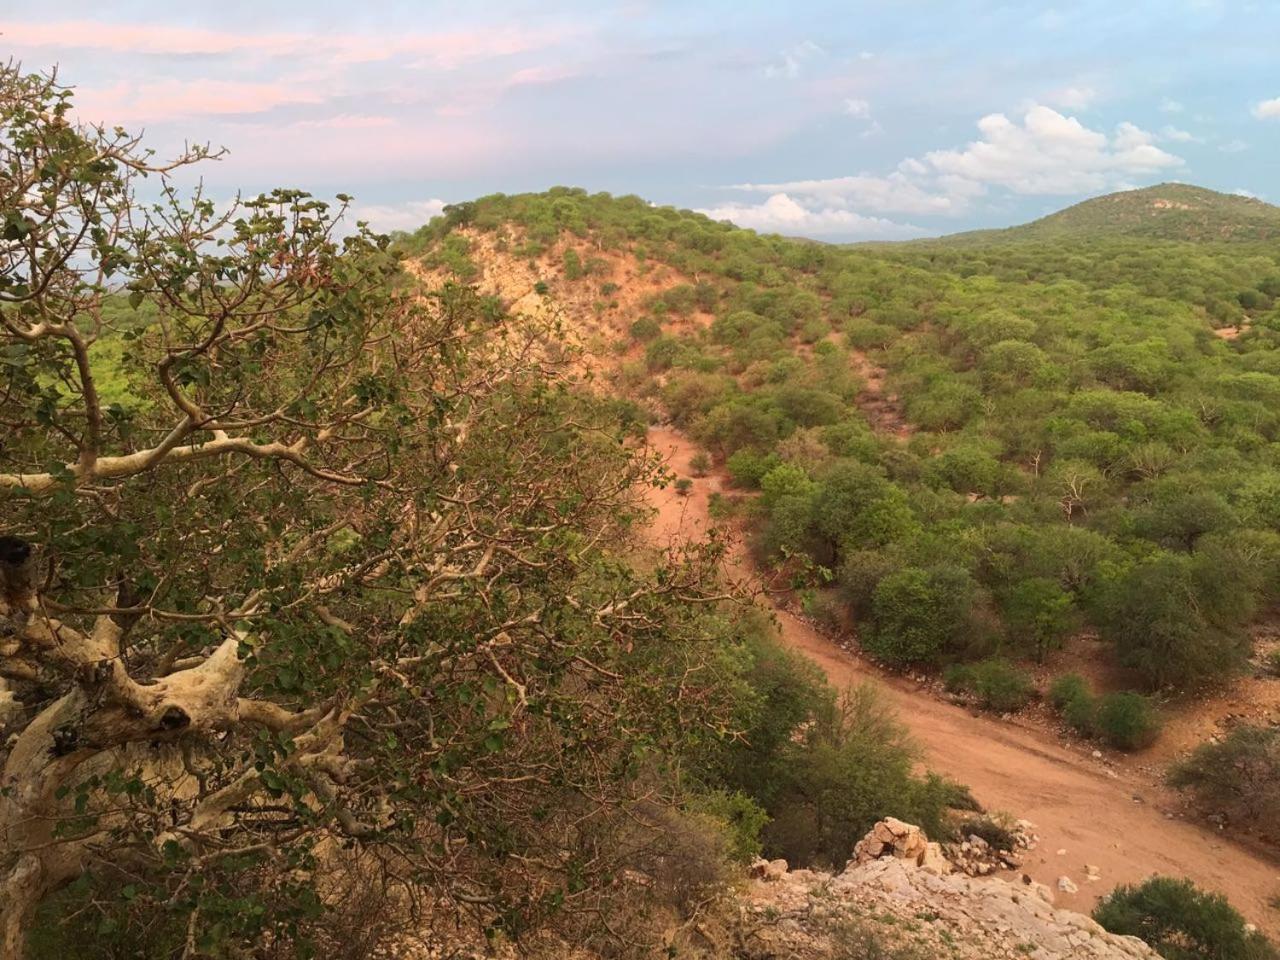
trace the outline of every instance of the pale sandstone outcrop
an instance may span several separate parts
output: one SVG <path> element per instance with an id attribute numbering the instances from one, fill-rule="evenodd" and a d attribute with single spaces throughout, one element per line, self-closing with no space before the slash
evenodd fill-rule
<path id="1" fill-rule="evenodd" d="M 1038 884 L 937 872 L 918 865 L 930 845 L 922 831 L 907 824 L 881 822 L 861 843 L 844 872 L 834 875 L 805 870 L 792 871 L 766 884 L 752 883 L 742 903 L 744 957 L 753 960 L 820 960 L 837 955 L 839 943 L 858 927 L 897 946 L 916 945 L 923 956 L 978 960 L 1158 960 L 1154 951 L 1139 939 L 1111 934 L 1087 916 L 1052 906 L 1052 893 Z"/>

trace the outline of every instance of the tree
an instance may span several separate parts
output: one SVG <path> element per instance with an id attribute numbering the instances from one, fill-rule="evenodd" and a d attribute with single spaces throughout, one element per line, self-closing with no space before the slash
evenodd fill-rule
<path id="1" fill-rule="evenodd" d="M 961 567 L 939 566 L 928 570 L 908 567 L 884 577 L 875 588 L 872 599 L 873 628 L 865 638 L 864 645 L 875 655 L 897 664 L 933 662 L 947 650 L 962 647 L 969 629 L 969 616 L 975 600 L 976 586 L 968 572 Z"/>
<path id="2" fill-rule="evenodd" d="M 1094 919 L 1112 933 L 1138 937 L 1150 944 L 1165 960 L 1274 960 L 1280 954 L 1263 935 L 1249 929 L 1240 914 L 1220 895 L 1201 892 L 1188 880 L 1165 877 L 1154 877 L 1140 885 L 1118 887 L 1094 909 Z"/>
<path id="3" fill-rule="evenodd" d="M 1280 821 L 1280 729 L 1243 724 L 1236 727 L 1221 741 L 1202 744 L 1186 759 L 1173 768 L 1170 779 L 1174 785 L 1191 791 L 1199 804 L 1207 810 L 1224 813 L 1237 823 L 1255 825 L 1270 833 Z"/>
<path id="4" fill-rule="evenodd" d="M 201 148 L 161 166 L 127 133 L 72 125 L 69 94 L 50 77 L 28 76 L 0 68 L 0 666 L 7 739 L 0 751 L 0 957 L 18 958 L 40 902 L 76 879 L 121 929 L 157 929 L 172 950 L 303 957 L 318 942 L 341 942 L 319 879 L 348 870 L 378 903 L 410 909 L 418 884 L 492 931 L 516 932 L 554 917 L 599 911 L 628 843 L 600 844 L 602 834 L 643 823 L 664 781 L 651 757 L 675 755 L 727 716 L 701 622 L 708 557 L 674 557 L 641 576 L 601 551 L 639 515 L 631 490 L 655 475 L 651 463 L 628 453 L 617 418 L 578 394 L 554 355 L 555 329 L 507 321 L 492 303 L 458 287 L 424 295 L 377 238 L 361 227 L 340 241 L 338 209 L 296 191 L 277 191 L 219 212 L 202 194 L 184 202 L 165 174 L 209 155 Z M 126 368 L 133 403 L 106 405 L 98 380 L 103 346 Z M 142 205 L 134 190 L 142 176 L 158 178 L 158 203 Z"/>
<path id="5" fill-rule="evenodd" d="M 1001 605 L 1007 625 L 1021 638 L 1025 638 L 1039 662 L 1043 662 L 1048 653 L 1060 646 L 1076 625 L 1072 597 L 1054 580 L 1043 577 L 1032 577 L 1020 581 L 1008 591 Z"/>
<path id="6" fill-rule="evenodd" d="M 1113 641 L 1120 662 L 1138 671 L 1153 690 L 1165 687 L 1190 688 L 1219 682 L 1241 667 L 1248 650 L 1248 640 L 1241 628 L 1253 609 L 1251 586 L 1239 578 L 1225 577 L 1217 558 L 1210 554 L 1185 555 L 1161 552 L 1133 566 L 1106 585 L 1095 617 L 1104 638 Z"/>

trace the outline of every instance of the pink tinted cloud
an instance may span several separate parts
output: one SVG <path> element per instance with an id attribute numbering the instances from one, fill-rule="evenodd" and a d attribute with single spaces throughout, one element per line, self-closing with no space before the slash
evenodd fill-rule
<path id="1" fill-rule="evenodd" d="M 322 125 L 239 125 L 227 144 L 232 152 L 222 167 L 244 180 L 272 179 L 287 182 L 301 182 L 317 176 L 331 182 L 358 184 L 383 177 L 453 177 L 475 172 L 511 154 L 511 138 L 499 128 L 482 122 L 420 118 L 411 123 L 396 121 L 345 131 L 340 135 Z"/>
<path id="2" fill-rule="evenodd" d="M 76 90 L 74 102 L 77 115 L 89 122 L 126 125 L 149 122 L 161 122 L 205 116 L 260 113 L 278 106 L 321 103 L 323 98 L 317 92 L 283 83 L 230 81 L 209 79 L 138 84 L 125 82 L 103 88 L 81 87 Z"/>
<path id="3" fill-rule="evenodd" d="M 577 35 L 581 31 L 575 27 L 532 29 L 502 27 L 422 33 L 370 34 L 268 33 L 255 34 L 155 24 L 129 24 L 87 20 L 72 20 L 57 22 L 0 21 L 0 37 L 14 49 L 91 49 L 126 54 L 202 55 L 324 58 L 330 62 L 353 63 L 385 60 L 400 56 L 418 58 L 410 67 L 451 69 L 467 62 L 517 54 L 551 46 Z"/>

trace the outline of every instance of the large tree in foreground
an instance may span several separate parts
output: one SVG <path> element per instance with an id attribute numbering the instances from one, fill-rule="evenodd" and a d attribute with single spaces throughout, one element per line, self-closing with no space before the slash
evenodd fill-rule
<path id="1" fill-rule="evenodd" d="M 389 905 L 412 917 L 425 890 L 438 912 L 471 911 L 482 925 L 515 934 L 550 916 L 602 913 L 621 859 L 638 850 L 668 779 L 653 757 L 672 756 L 720 715 L 715 651 L 700 643 L 706 619 L 698 558 L 671 558 L 641 577 L 607 554 L 637 514 L 632 492 L 654 465 L 629 453 L 617 421 L 574 392 L 549 348 L 552 331 L 506 321 L 497 307 L 460 288 L 425 296 L 410 284 L 381 240 L 360 229 L 342 238 L 336 211 L 302 193 L 280 191 L 219 212 L 199 194 L 184 202 L 168 174 L 208 155 L 199 149 L 161 167 L 125 132 L 75 126 L 67 90 L 11 67 L 0 70 L 0 703 L 0 957 L 14 957 L 55 894 L 63 924 L 109 932 L 164 956 L 300 956 L 313 941 L 374 937 Z M 342 930 L 331 907 L 382 907 Z M 142 180 L 157 202 L 143 205 L 135 192 Z"/>

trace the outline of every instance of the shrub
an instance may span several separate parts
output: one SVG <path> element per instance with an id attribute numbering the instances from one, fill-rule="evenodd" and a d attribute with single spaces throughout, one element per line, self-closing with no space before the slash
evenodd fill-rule
<path id="1" fill-rule="evenodd" d="M 765 856 L 784 856 L 792 865 L 844 864 L 855 844 L 878 820 L 891 815 L 918 824 L 931 836 L 943 833 L 947 806 L 956 796 L 955 788 L 936 778 L 918 778 L 913 772 L 914 750 L 903 729 L 871 687 L 854 690 L 818 713 L 802 735 L 789 737 L 778 756 L 779 762 L 764 770 L 757 765 L 750 768 L 754 781 L 768 773 L 773 787 L 766 809 L 774 819 L 763 830 Z"/>
<path id="2" fill-rule="evenodd" d="M 945 680 L 948 689 L 964 691 L 974 696 L 983 708 L 999 712 L 1009 712 L 1021 708 L 1031 698 L 1034 688 L 1029 676 L 1005 659 L 993 658 L 978 663 L 953 666 L 946 671 Z"/>
<path id="3" fill-rule="evenodd" d="M 773 454 L 766 455 L 750 448 L 741 448 L 727 458 L 726 467 L 735 486 L 751 489 L 758 488 L 764 476 L 782 462 Z"/>
<path id="4" fill-rule="evenodd" d="M 669 369 L 675 362 L 684 349 L 677 339 L 667 336 L 662 336 L 652 341 L 646 350 L 645 358 L 648 369 L 652 372 L 659 372 Z"/>
<path id="5" fill-rule="evenodd" d="M 580 258 L 576 251 L 570 248 L 565 251 L 563 258 L 563 270 L 565 278 L 571 281 L 579 279 L 584 275 L 584 269 Z"/>
<path id="6" fill-rule="evenodd" d="M 1243 725 L 1236 727 L 1222 742 L 1202 744 L 1184 761 L 1172 769 L 1170 779 L 1172 785 L 1190 790 L 1200 805 L 1224 813 L 1233 821 L 1269 828 L 1273 831 L 1280 820 L 1280 729 Z"/>
<path id="7" fill-rule="evenodd" d="M 1060 676 L 1054 680 L 1050 687 L 1048 696 L 1051 704 L 1055 709 L 1062 711 L 1071 703 L 1082 698 L 1091 697 L 1087 682 L 1080 674 L 1071 673 Z"/>
<path id="8" fill-rule="evenodd" d="M 1155 739 L 1160 729 L 1159 717 L 1148 699 L 1137 693 L 1125 691 L 1105 694 L 1098 700 L 1095 718 L 1095 725 L 1098 735 L 1111 746 L 1128 751 L 1140 749 L 1150 745 Z"/>
<path id="9" fill-rule="evenodd" d="M 693 483 L 691 479 L 686 477 L 681 477 L 676 480 L 674 484 L 674 490 L 680 496 L 684 497 L 689 496 L 692 490 Z"/>
<path id="10" fill-rule="evenodd" d="M 709 455 L 704 451 L 699 451 L 690 460 L 690 468 L 693 474 L 698 477 L 705 477 L 711 468 L 711 461 Z"/>
<path id="11" fill-rule="evenodd" d="M 708 515 L 713 520 L 726 520 L 734 514 L 734 501 L 713 490 L 708 496 Z"/>
<path id="12" fill-rule="evenodd" d="M 642 342 L 651 342 L 661 335 L 661 325 L 657 320 L 651 317 L 643 317 L 633 322 L 630 327 L 630 335 L 634 340 Z"/>
<path id="13" fill-rule="evenodd" d="M 1162 552 L 1143 561 L 1111 583 L 1100 607 L 1098 621 L 1103 637 L 1114 642 L 1120 662 L 1139 671 L 1150 688 L 1172 687 L 1185 688 L 1220 681 L 1243 665 L 1249 646 L 1242 625 L 1250 615 L 1254 603 L 1243 577 L 1224 576 L 1219 558 L 1198 552 L 1190 555 Z"/>
<path id="14" fill-rule="evenodd" d="M 910 567 L 895 572 L 883 578 L 876 587 L 872 597 L 873 628 L 867 633 L 864 643 L 869 652 L 894 664 L 935 661 L 949 646 L 959 645 L 969 628 L 969 614 L 975 599 L 976 587 L 968 571 L 959 567 L 946 566 L 929 569 Z"/>
<path id="15" fill-rule="evenodd" d="M 1097 730 L 1097 702 L 1092 695 L 1086 693 L 1066 703 L 1062 711 L 1062 716 L 1065 723 L 1075 732 L 1079 735 L 1087 737 L 1095 737 Z"/>
<path id="16" fill-rule="evenodd" d="M 1275 960 L 1280 954 L 1260 933 L 1247 931 L 1243 917 L 1220 895 L 1199 891 L 1189 880 L 1164 877 L 1155 877 L 1138 886 L 1120 886 L 1098 904 L 1093 914 L 1095 920 L 1112 933 L 1140 937 L 1167 960 Z"/>
<path id="17" fill-rule="evenodd" d="M 769 819 L 767 814 L 754 799 L 740 792 L 718 790 L 707 794 L 696 795 L 689 803 L 689 811 L 709 817 L 721 825 L 727 836 L 727 852 L 730 859 L 740 863 L 748 863 L 761 854 L 760 832 Z"/>

